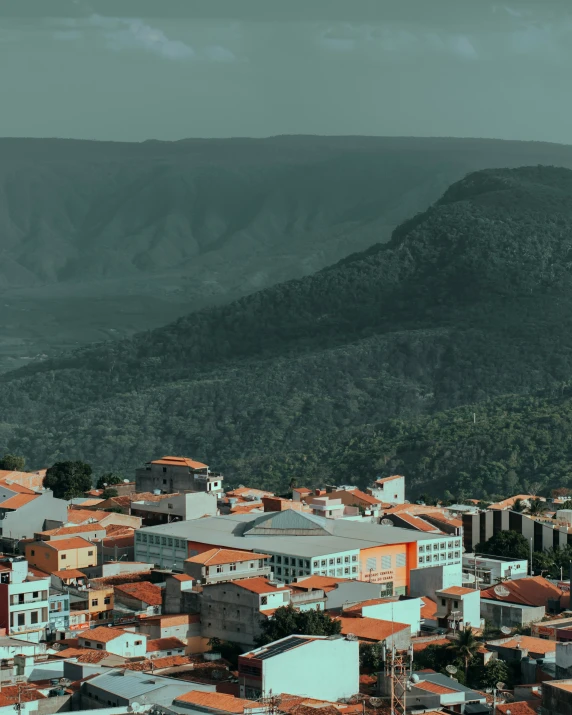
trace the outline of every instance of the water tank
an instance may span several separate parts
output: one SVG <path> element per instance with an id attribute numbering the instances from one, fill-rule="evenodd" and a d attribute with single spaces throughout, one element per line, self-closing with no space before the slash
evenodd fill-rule
<path id="1" fill-rule="evenodd" d="M 159 495 L 161 494 L 161 490 L 157 489 L 156 488 L 153 492 L 154 495 Z"/>

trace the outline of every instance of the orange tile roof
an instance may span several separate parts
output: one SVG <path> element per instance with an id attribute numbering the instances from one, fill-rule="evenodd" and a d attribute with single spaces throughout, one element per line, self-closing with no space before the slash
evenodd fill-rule
<path id="1" fill-rule="evenodd" d="M 148 654 L 150 652 L 185 649 L 186 645 L 179 639 L 175 637 L 167 637 L 163 638 L 148 640 L 146 650 Z"/>
<path id="2" fill-rule="evenodd" d="M 186 574 L 172 574 L 172 578 L 176 579 L 177 581 L 184 582 L 193 581 L 194 579 L 190 576 Z"/>
<path id="3" fill-rule="evenodd" d="M 79 636 L 79 640 L 85 640 L 103 643 L 106 643 L 126 634 L 126 631 L 117 628 L 101 626 L 83 633 Z M 139 636 L 144 634 L 138 634 Z"/>
<path id="4" fill-rule="evenodd" d="M 421 518 L 417 516 L 412 515 L 406 512 L 401 512 L 395 515 L 397 518 L 412 526 L 416 529 L 420 531 L 427 532 L 439 532 L 438 528 L 428 523 Z"/>
<path id="5" fill-rule="evenodd" d="M 151 464 L 155 464 L 175 466 L 187 466 L 193 469 L 204 469 L 208 466 L 204 464 L 185 457 L 165 456 L 160 459 L 151 461 Z"/>
<path id="6" fill-rule="evenodd" d="M 364 607 L 386 603 L 396 602 L 399 598 L 375 598 L 373 599 L 369 599 L 349 606 L 345 608 L 343 608 L 344 612 L 361 612 Z"/>
<path id="7" fill-rule="evenodd" d="M 439 694 L 450 694 L 460 692 L 452 688 L 449 688 L 430 681 L 424 681 L 416 682 L 414 687 L 422 689 L 432 693 Z"/>
<path id="8" fill-rule="evenodd" d="M 249 503 L 251 504 L 241 503 L 243 504 L 238 504 L 231 507 L 231 513 L 234 514 L 249 513 L 253 511 L 262 509 L 260 503 Z"/>
<path id="9" fill-rule="evenodd" d="M 138 582 L 127 583 L 120 585 L 115 585 L 114 588 L 115 591 L 141 601 L 150 605 L 162 605 L 162 589 L 157 585 L 144 580 Z"/>
<path id="10" fill-rule="evenodd" d="M 424 650 L 429 646 L 437 645 L 435 646 L 451 645 L 451 641 L 446 638 L 437 639 L 421 642 L 416 642 L 412 638 L 413 648 L 414 652 L 420 652 Z"/>
<path id="11" fill-rule="evenodd" d="M 40 542 L 44 545 L 55 550 L 60 551 L 83 548 L 92 548 L 95 546 L 91 542 L 81 537 L 73 537 L 66 539 L 59 539 Z"/>
<path id="12" fill-rule="evenodd" d="M 185 560 L 188 562 L 204 565 L 216 565 L 227 564 L 237 562 L 242 562 L 269 558 L 268 555 L 233 549 L 216 548 L 198 554 Z"/>
<path id="13" fill-rule="evenodd" d="M 535 637 L 525 636 L 520 636 L 514 638 L 509 641 L 502 643 L 502 647 L 505 648 L 518 649 L 516 648 L 525 649 L 537 653 L 547 653 L 556 651 L 556 641 L 552 641 Z"/>
<path id="14" fill-rule="evenodd" d="M 376 641 L 384 640 L 392 635 L 410 627 L 409 625 L 401 623 L 371 618 L 340 617 L 335 620 L 341 621 L 341 633 L 344 635 L 353 634 L 361 640 Z"/>
<path id="15" fill-rule="evenodd" d="M 336 589 L 336 584 L 350 580 L 348 579 L 331 577 L 327 576 L 313 575 L 308 577 L 299 579 L 291 585 L 297 589 L 307 590 L 320 589 L 326 591 L 330 591 Z"/>
<path id="16" fill-rule="evenodd" d="M 471 593 L 476 593 L 475 589 L 471 589 L 463 587 L 456 586 L 452 586 L 445 589 L 439 589 L 437 593 L 442 593 L 450 595 L 462 596 Z"/>
<path id="17" fill-rule="evenodd" d="M 274 496 L 273 492 L 247 487 L 240 487 L 235 489 L 227 491 L 226 494 L 227 497 L 242 497 L 246 495 L 261 496 Z"/>
<path id="18" fill-rule="evenodd" d="M 572 692 L 572 683 L 568 682 L 562 682 L 554 681 L 549 684 L 559 689 L 564 690 L 568 692 Z"/>
<path id="19" fill-rule="evenodd" d="M 390 481 L 398 479 L 402 479 L 404 477 L 401 475 L 394 475 L 385 478 L 381 478 L 376 480 L 375 483 L 378 484 L 383 484 Z"/>
<path id="20" fill-rule="evenodd" d="M 514 496 L 493 504 L 491 504 L 486 508 L 496 510 L 501 510 L 506 509 L 512 507 L 517 500 L 526 501 L 537 499 L 537 498 L 544 502 L 547 500 L 541 497 L 537 497 L 530 495 L 525 495 L 521 494 Z"/>
<path id="21" fill-rule="evenodd" d="M 241 579 L 229 582 L 248 591 L 259 594 L 265 594 L 278 591 L 288 592 L 289 590 L 287 587 L 281 586 L 280 587 L 270 582 L 267 578 L 261 577 L 251 577 L 253 578 Z"/>
<path id="22" fill-rule="evenodd" d="M 526 577 L 510 581 L 504 581 L 501 585 L 509 591 L 508 596 L 499 596 L 495 591 L 496 586 L 491 587 L 481 591 L 481 599 L 485 599 L 534 606 L 546 606 L 548 599 L 570 596 L 544 578 L 539 576 Z"/>
<path id="23" fill-rule="evenodd" d="M 524 701 L 505 703 L 497 706 L 496 715 L 508 715 L 509 712 L 512 715 L 537 715 L 538 709 L 537 711 L 538 705 L 532 706 L 530 702 Z"/>
<path id="24" fill-rule="evenodd" d="M 43 481 L 46 475 L 47 470 L 44 469 L 33 472 L 25 472 L 4 470 L 0 470 L 0 482 L 11 488 L 12 484 L 19 484 L 27 487 L 31 489 L 41 489 L 43 485 Z"/>
<path id="25" fill-rule="evenodd" d="M 434 601 L 428 597 L 422 597 L 422 605 L 420 614 L 423 619 L 433 620 L 436 619 L 437 606 L 435 601 Z"/>
<path id="26" fill-rule="evenodd" d="M 0 489 L 4 488 L 15 493 L 27 494 L 31 495 L 32 494 L 38 494 L 34 490 L 16 483 L 7 484 L 6 482 L 0 482 Z"/>
<path id="27" fill-rule="evenodd" d="M 5 509 L 13 509 L 15 510 L 26 505 L 35 499 L 39 498 L 39 494 L 20 494 L 18 493 L 11 497 L 0 503 L 0 510 Z"/>
<path id="28" fill-rule="evenodd" d="M 127 548 L 134 545 L 134 533 L 123 535 L 119 534 L 104 538 L 102 541 L 104 547 L 110 548 L 114 547 L 121 548 Z"/>
<path id="29" fill-rule="evenodd" d="M 156 616 L 146 619 L 146 623 L 155 621 L 159 622 L 161 627 L 166 627 L 178 625 L 183 625 L 192 622 L 194 618 L 200 618 L 199 614 L 174 614 L 172 615 L 164 615 Z"/>
<path id="30" fill-rule="evenodd" d="M 109 512 L 73 508 L 69 506 L 67 516 L 67 522 L 75 524 L 80 524 L 85 523 L 91 520 L 94 521 L 99 521 L 111 515 Z"/>
<path id="31" fill-rule="evenodd" d="M 100 538 L 105 532 L 105 528 L 98 524 L 94 524 L 90 525 L 77 525 L 65 527 L 64 526 L 44 531 L 38 533 L 43 536 L 51 536 L 68 535 L 80 533 L 95 532 L 93 533 L 98 535 L 93 538 Z"/>
<path id="32" fill-rule="evenodd" d="M 302 494 L 308 494 L 312 492 L 312 490 L 304 487 L 300 487 L 298 488 L 294 488 L 291 490 Z"/>
<path id="33" fill-rule="evenodd" d="M 204 708 L 241 715 L 246 708 L 256 708 L 261 707 L 259 703 L 240 698 L 222 693 L 193 690 L 177 697 L 174 702 L 181 702 L 195 705 Z"/>
<path id="34" fill-rule="evenodd" d="M 373 506 L 383 504 L 380 500 L 370 495 L 369 495 L 357 488 L 350 490 L 346 490 L 361 501 L 365 502 Z"/>
<path id="35" fill-rule="evenodd" d="M 181 666 L 190 664 L 193 662 L 190 656 L 177 655 L 175 656 L 168 656 L 141 661 L 128 663 L 124 666 L 126 669 L 139 671 L 156 670 Z"/>
<path id="36" fill-rule="evenodd" d="M 71 569 L 67 570 L 61 570 L 52 572 L 52 575 L 56 576 L 62 579 L 67 579 L 88 578 L 82 572 L 76 569 Z"/>
<path id="37" fill-rule="evenodd" d="M 31 702 L 46 698 L 39 690 L 29 688 L 20 688 L 16 685 L 3 685 L 0 694 L 0 707 L 14 705 L 19 702 Z"/>

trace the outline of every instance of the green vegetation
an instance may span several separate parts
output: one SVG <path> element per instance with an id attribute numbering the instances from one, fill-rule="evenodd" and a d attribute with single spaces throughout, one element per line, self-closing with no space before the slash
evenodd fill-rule
<path id="1" fill-rule="evenodd" d="M 486 542 L 479 543 L 475 545 L 475 553 L 482 554 L 501 556 L 520 559 L 528 559 L 530 555 L 530 548 L 529 543 L 523 535 L 513 530 L 507 530 L 498 532 Z"/>
<path id="2" fill-rule="evenodd" d="M 52 490 L 55 497 L 68 500 L 81 495 L 92 488 L 92 470 L 91 466 L 80 461 L 65 461 L 63 462 L 58 462 L 48 469 L 43 483 L 45 487 Z"/>
<path id="3" fill-rule="evenodd" d="M 37 467 L 76 455 L 100 472 L 113 468 L 127 474 L 150 457 L 162 453 L 189 454 L 224 472 L 229 483 L 244 481 L 283 493 L 292 480 L 311 486 L 341 479 L 365 486 L 376 474 L 406 473 L 412 498 L 426 491 L 457 500 L 469 496 L 489 500 L 512 494 L 572 485 L 570 373 L 572 369 L 572 172 L 562 168 L 535 167 L 478 172 L 455 184 L 429 210 L 398 227 L 388 245 L 377 244 L 307 278 L 280 284 L 226 305 L 195 312 L 165 327 L 122 341 L 92 346 L 0 376 L 0 402 L 11 406 L 0 428 L 0 448 L 23 455 Z"/>
<path id="4" fill-rule="evenodd" d="M 110 472 L 104 474 L 97 480 L 96 485 L 96 489 L 104 489 L 107 487 L 122 483 L 124 478 L 120 475 L 115 474 Z"/>
<path id="5" fill-rule="evenodd" d="M 458 631 L 456 639 L 448 647 L 455 656 L 455 658 L 463 663 L 464 668 L 465 682 L 467 682 L 468 670 L 473 661 L 480 646 L 480 643 L 474 634 L 471 625 L 466 625 L 463 630 Z"/>
<path id="6" fill-rule="evenodd" d="M 27 460 L 23 457 L 11 454 L 6 453 L 0 460 L 0 470 L 15 471 L 23 471 Z"/>
<path id="7" fill-rule="evenodd" d="M 271 619 L 267 619 L 262 622 L 262 633 L 257 642 L 258 647 L 293 634 L 328 636 L 341 633 L 341 621 L 334 620 L 324 612 L 315 610 L 301 611 L 296 611 L 290 603 L 289 605 L 278 608 Z"/>

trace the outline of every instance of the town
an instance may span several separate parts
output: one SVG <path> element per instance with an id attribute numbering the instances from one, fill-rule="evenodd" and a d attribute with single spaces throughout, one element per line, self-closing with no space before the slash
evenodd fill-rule
<path id="1" fill-rule="evenodd" d="M 109 715 L 124 713 L 177 714 L 394 715 L 419 714 L 566 715 L 572 713 L 572 608 L 569 600 L 572 568 L 572 503 L 565 488 L 545 497 L 520 493 L 493 505 L 470 499 L 455 505 L 428 498 L 406 501 L 406 476 L 374 477 L 365 492 L 352 485 L 293 486 L 285 496 L 246 486 L 225 490 L 224 476 L 192 458 L 173 456 L 158 457 L 137 469 L 132 480 L 110 475 L 69 486 L 81 463 L 62 463 L 46 470 L 28 472 L 7 454 L 0 475 L 0 714 L 18 710 L 40 715 L 79 710 Z"/>

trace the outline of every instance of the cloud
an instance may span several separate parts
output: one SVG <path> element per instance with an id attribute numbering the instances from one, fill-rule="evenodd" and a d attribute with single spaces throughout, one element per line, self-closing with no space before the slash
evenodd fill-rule
<path id="1" fill-rule="evenodd" d="M 205 50 L 205 54 L 208 59 L 215 62 L 232 62 L 236 61 L 236 56 L 228 49 L 222 46 L 218 45 L 208 46 Z"/>
<path id="2" fill-rule="evenodd" d="M 53 33 L 54 39 L 62 41 L 76 41 L 83 38 L 84 34 L 81 30 L 60 30 Z"/>

